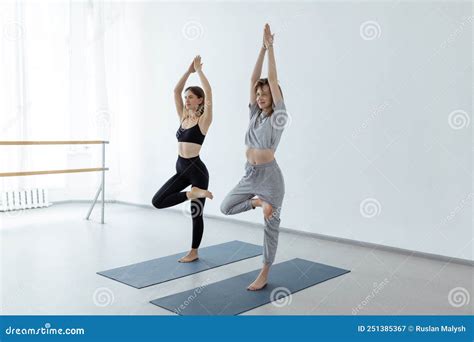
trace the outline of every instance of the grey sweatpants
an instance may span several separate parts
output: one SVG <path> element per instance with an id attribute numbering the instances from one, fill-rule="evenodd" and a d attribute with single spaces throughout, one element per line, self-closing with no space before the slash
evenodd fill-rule
<path id="1" fill-rule="evenodd" d="M 272 205 L 273 209 L 273 213 L 268 219 L 264 219 L 265 224 L 263 254 L 263 262 L 271 265 L 274 261 L 278 243 L 279 228 L 280 222 L 280 213 L 285 191 L 284 179 L 281 171 L 275 159 L 273 161 L 264 164 L 254 165 L 246 162 L 245 167 L 245 174 L 238 184 L 233 188 L 223 201 L 220 208 L 222 213 L 226 215 L 231 215 L 246 211 L 253 209 L 251 203 L 251 199 L 255 196 Z"/>

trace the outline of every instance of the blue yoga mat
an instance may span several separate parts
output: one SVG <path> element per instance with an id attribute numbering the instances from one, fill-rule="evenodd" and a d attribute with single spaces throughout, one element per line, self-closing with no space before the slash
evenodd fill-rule
<path id="1" fill-rule="evenodd" d="M 164 257 L 99 272 L 97 274 L 104 276 L 139 289 L 193 274 L 238 261 L 257 256 L 262 254 L 262 246 L 252 244 L 236 240 L 199 249 L 199 259 L 193 262 L 187 263 L 179 263 L 178 259 L 187 254 L 187 252 L 180 253 Z"/>
<path id="2" fill-rule="evenodd" d="M 236 315 L 276 300 L 278 304 L 291 294 L 351 271 L 302 259 L 297 258 L 272 266 L 268 284 L 264 289 L 257 291 L 246 291 L 247 286 L 256 278 L 261 270 L 256 270 L 211 284 L 205 284 L 200 287 L 153 300 L 151 303 L 181 315 Z"/>

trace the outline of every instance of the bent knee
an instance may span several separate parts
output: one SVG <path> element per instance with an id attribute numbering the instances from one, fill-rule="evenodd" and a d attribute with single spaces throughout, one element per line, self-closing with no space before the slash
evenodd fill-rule
<path id="1" fill-rule="evenodd" d="M 162 201 L 163 203 L 162 199 L 158 198 L 159 197 L 154 197 L 152 200 L 152 204 L 155 208 L 159 209 L 163 209 L 164 207 Z"/>
<path id="2" fill-rule="evenodd" d="M 220 211 L 225 215 L 229 215 L 231 210 L 229 209 L 231 209 L 229 205 L 226 202 L 222 202 L 220 206 Z"/>

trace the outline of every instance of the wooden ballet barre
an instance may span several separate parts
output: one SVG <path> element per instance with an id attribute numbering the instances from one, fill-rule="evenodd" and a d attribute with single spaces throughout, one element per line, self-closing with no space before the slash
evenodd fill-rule
<path id="1" fill-rule="evenodd" d="M 107 144 L 110 142 L 108 141 L 104 141 L 92 140 L 90 141 L 0 141 L 0 145 L 60 145 L 79 144 Z"/>
<path id="2" fill-rule="evenodd" d="M 105 172 L 110 169 L 105 167 L 105 145 L 110 143 L 109 141 L 93 140 L 74 140 L 72 141 L 0 141 L 0 145 L 7 145 L 11 146 L 16 145 L 62 145 L 79 144 L 83 145 L 90 144 L 102 144 L 102 167 L 98 168 L 89 168 L 69 169 L 55 170 L 33 171 L 9 172 L 0 173 L 0 177 L 24 176 L 39 175 L 72 173 L 91 172 L 102 171 L 101 179 L 101 183 L 94 198 L 93 202 L 87 214 L 86 219 L 88 220 L 100 194 L 101 194 L 101 223 L 104 224 L 105 198 Z"/>
<path id="3" fill-rule="evenodd" d="M 70 169 L 56 170 L 34 171 L 18 172 L 14 172 L 0 173 L 0 177 L 22 176 L 38 175 L 53 174 L 71 173 L 88 172 L 103 171 L 107 171 L 110 169 L 106 168 L 82 168 L 80 169 Z"/>

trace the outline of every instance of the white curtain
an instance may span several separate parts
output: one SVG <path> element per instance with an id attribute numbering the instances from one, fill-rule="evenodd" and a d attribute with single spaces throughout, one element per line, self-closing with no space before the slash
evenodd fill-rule
<path id="1" fill-rule="evenodd" d="M 109 105 L 109 94 L 114 92 L 114 77 L 106 74 L 113 72 L 115 57 L 112 52 L 106 53 L 106 47 L 113 51 L 120 27 L 121 8 L 119 3 L 104 3 L 100 1 L 54 1 L 48 2 L 10 1 L 0 3 L 0 26 L 3 30 L 0 45 L 0 140 L 108 140 L 113 138 L 114 116 Z M 100 147 L 92 145 L 71 145 L 67 146 L 12 146 L 0 147 L 0 172 L 92 167 L 100 165 Z M 74 191 L 95 184 L 96 175 L 75 176 L 62 174 L 43 176 L 9 177 L 1 179 L 3 190 L 33 187 L 45 187 L 74 196 Z M 108 164 L 113 163 L 115 156 L 109 147 Z"/>

